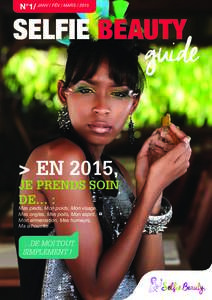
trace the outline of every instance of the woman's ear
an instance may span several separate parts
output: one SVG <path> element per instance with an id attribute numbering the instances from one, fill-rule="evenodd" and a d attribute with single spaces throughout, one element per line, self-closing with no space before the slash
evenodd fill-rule
<path id="1" fill-rule="evenodd" d="M 139 101 L 138 97 L 137 99 L 136 97 L 133 101 L 132 108 L 131 106 L 130 114 L 132 114 L 136 109 L 138 105 Z"/>
<path id="2" fill-rule="evenodd" d="M 65 104 L 66 102 L 66 97 L 65 93 L 64 82 L 63 80 L 59 80 L 57 84 L 57 90 L 58 96 L 62 104 Z"/>

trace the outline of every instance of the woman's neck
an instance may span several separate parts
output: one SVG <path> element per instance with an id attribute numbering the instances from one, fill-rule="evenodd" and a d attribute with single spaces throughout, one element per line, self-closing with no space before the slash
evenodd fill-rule
<path id="1" fill-rule="evenodd" d="M 99 146 L 95 145 L 88 145 L 88 149 L 90 153 L 94 160 L 95 161 L 100 161 L 101 159 L 102 154 L 104 149 L 104 146 L 100 145 Z"/>

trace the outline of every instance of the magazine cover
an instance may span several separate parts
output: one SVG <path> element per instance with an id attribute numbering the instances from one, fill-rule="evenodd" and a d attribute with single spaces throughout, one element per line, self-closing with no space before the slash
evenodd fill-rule
<path id="1" fill-rule="evenodd" d="M 0 283 L 1 299 L 35 300 L 72 299 L 96 300 L 171 299 L 209 299 L 212 293 L 209 281 L 211 274 L 212 166 L 212 17 L 208 0 L 195 5 L 192 1 L 171 3 L 167 1 L 83 0 L 9 0 L 0 3 L 0 132 L 1 136 L 0 219 Z"/>

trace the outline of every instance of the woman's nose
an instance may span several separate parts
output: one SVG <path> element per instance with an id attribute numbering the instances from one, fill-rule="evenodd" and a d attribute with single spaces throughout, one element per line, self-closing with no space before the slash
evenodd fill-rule
<path id="1" fill-rule="evenodd" d="M 110 113 L 110 109 L 105 107 L 101 107 L 99 105 L 98 107 L 94 107 L 93 110 L 96 114 L 101 114 L 106 115 Z"/>
<path id="2" fill-rule="evenodd" d="M 110 113 L 110 109 L 107 97 L 102 95 L 103 96 L 97 96 L 96 99 L 93 109 L 93 113 L 94 112 L 97 114 L 101 114 L 105 115 Z"/>

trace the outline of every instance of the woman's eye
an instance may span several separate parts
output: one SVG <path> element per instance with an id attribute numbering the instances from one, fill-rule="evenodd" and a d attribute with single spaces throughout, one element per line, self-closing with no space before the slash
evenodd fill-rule
<path id="1" fill-rule="evenodd" d="M 129 91 L 128 90 L 126 91 L 114 91 L 110 94 L 114 97 L 119 98 L 125 98 L 129 96 Z"/>
<path id="2" fill-rule="evenodd" d="M 77 87 L 75 91 L 76 92 L 83 94 L 93 94 L 94 92 L 94 90 L 88 87 Z"/>

